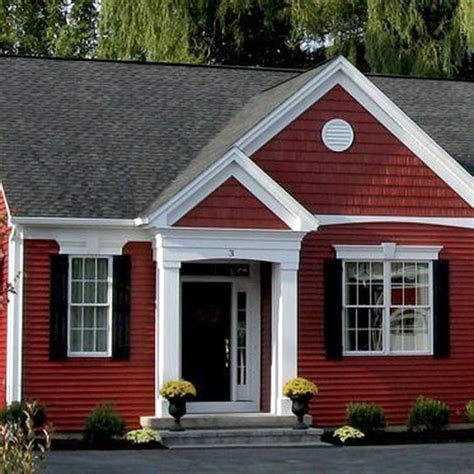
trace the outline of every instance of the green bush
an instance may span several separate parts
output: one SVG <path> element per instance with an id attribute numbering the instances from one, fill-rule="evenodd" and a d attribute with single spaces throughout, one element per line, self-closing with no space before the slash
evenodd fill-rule
<path id="1" fill-rule="evenodd" d="M 347 418 L 347 424 L 367 434 L 375 430 L 384 428 L 386 426 L 384 410 L 381 406 L 374 403 L 355 402 L 348 404 L 346 410 Z"/>
<path id="2" fill-rule="evenodd" d="M 93 409 L 90 413 L 85 422 L 83 437 L 86 442 L 97 445 L 108 444 L 112 439 L 123 435 L 125 428 L 125 424 L 122 418 L 114 406 L 108 403 L 102 403 Z"/>
<path id="3" fill-rule="evenodd" d="M 441 400 L 432 399 L 419 396 L 411 408 L 407 424 L 409 431 L 424 431 L 433 432 L 440 431 L 448 425 L 449 421 L 449 406 Z"/>
<path id="4" fill-rule="evenodd" d="M 474 423 L 474 400 L 470 400 L 466 405 L 466 415 L 468 422 L 473 423 Z"/>
<path id="5" fill-rule="evenodd" d="M 0 410 L 0 424 L 13 423 L 17 423 L 23 425 L 26 423 L 27 417 L 27 412 L 30 406 L 34 406 L 34 412 L 32 415 L 32 420 L 35 427 L 42 427 L 46 422 L 46 408 L 37 402 L 30 404 L 24 401 L 18 402 L 12 402 L 12 403 Z"/>

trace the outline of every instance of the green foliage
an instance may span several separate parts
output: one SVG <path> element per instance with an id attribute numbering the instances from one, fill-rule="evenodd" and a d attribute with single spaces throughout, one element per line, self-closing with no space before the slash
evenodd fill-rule
<path id="1" fill-rule="evenodd" d="M 142 444 L 152 442 L 160 442 L 161 438 L 160 434 L 156 431 L 149 428 L 144 428 L 142 429 L 134 430 L 127 433 L 126 438 L 135 444 Z"/>
<path id="2" fill-rule="evenodd" d="M 474 423 L 474 400 L 470 400 L 466 405 L 466 415 L 468 422 L 473 423 Z"/>
<path id="3" fill-rule="evenodd" d="M 375 430 L 384 428 L 386 425 L 384 411 L 382 407 L 374 403 L 355 402 L 357 403 L 349 403 L 346 408 L 347 421 L 348 425 L 352 426 L 367 434 Z"/>
<path id="4" fill-rule="evenodd" d="M 97 5 L 97 1 L 91 0 L 0 0 L 0 53 L 39 56 L 51 56 L 55 55 L 88 57 L 92 56 L 95 48 Z"/>
<path id="5" fill-rule="evenodd" d="M 422 396 L 419 396 L 411 408 L 407 424 L 409 431 L 424 431 L 433 432 L 440 431 L 448 425 L 449 421 L 449 406 L 445 403 L 439 400 L 426 398 Z"/>
<path id="6" fill-rule="evenodd" d="M 333 436 L 334 438 L 338 438 L 342 443 L 344 443 L 349 439 L 359 439 L 365 437 L 364 433 L 357 429 L 353 427 L 346 425 L 339 428 L 334 431 Z"/>
<path id="7" fill-rule="evenodd" d="M 113 405 L 106 403 L 102 403 L 92 410 L 86 419 L 83 433 L 83 437 L 85 441 L 94 445 L 102 445 L 106 444 L 116 437 L 122 436 L 125 429 L 125 424 L 121 416 Z"/>
<path id="8" fill-rule="evenodd" d="M 34 426 L 35 427 L 40 427 L 45 425 L 47 417 L 46 408 L 37 402 L 30 403 L 22 401 L 23 402 L 13 402 L 7 406 L 0 410 L 0 424 L 16 423 L 22 425 L 26 423 L 28 416 L 28 410 L 34 410 L 31 414 Z"/>
<path id="9" fill-rule="evenodd" d="M 295 34 L 312 38 L 328 58 L 342 53 L 360 68 L 374 72 L 399 74 L 456 77 L 467 77 L 474 60 L 474 2 L 470 0 L 295 0 L 293 4 L 293 18 Z"/>
<path id="10" fill-rule="evenodd" d="M 4 418 L 0 423 L 0 469 L 2 473 L 34 473 L 39 464 L 44 464 L 47 455 L 51 444 L 51 432 L 50 428 L 44 425 L 45 417 L 39 413 L 44 412 L 44 409 L 34 401 L 30 403 L 16 404 Z M 23 413 L 19 412 L 19 407 L 23 408 Z M 37 424 L 42 419 L 42 424 Z"/>

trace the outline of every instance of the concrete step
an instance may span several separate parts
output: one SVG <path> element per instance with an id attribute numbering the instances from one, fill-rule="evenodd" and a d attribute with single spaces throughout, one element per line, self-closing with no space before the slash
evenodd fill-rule
<path id="1" fill-rule="evenodd" d="M 196 429 L 187 431 L 160 431 L 162 438 L 163 444 L 170 449 L 218 448 L 263 447 L 316 447 L 331 446 L 326 443 L 321 442 L 321 437 L 323 430 L 312 428 L 304 430 L 295 430 L 291 428 L 261 428 L 259 429 L 220 429 L 216 430 L 208 429 L 200 430 Z"/>
<path id="2" fill-rule="evenodd" d="M 278 416 L 265 413 L 225 413 L 223 414 L 189 414 L 182 418 L 181 424 L 186 430 L 203 429 L 241 429 L 250 428 L 254 429 L 259 428 L 291 428 L 296 424 L 296 419 L 293 415 L 287 416 Z M 140 420 L 142 427 L 145 427 L 160 430 L 167 430 L 173 427 L 174 423 L 172 418 L 168 417 L 164 418 L 160 418 L 151 416 L 143 416 Z M 312 416 L 306 415 L 304 419 L 307 426 L 312 426 Z"/>

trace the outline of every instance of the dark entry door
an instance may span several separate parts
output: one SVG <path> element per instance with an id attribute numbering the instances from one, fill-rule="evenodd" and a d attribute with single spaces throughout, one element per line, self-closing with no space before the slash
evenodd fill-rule
<path id="1" fill-rule="evenodd" d="M 182 372 L 183 378 L 192 382 L 197 387 L 197 394 L 196 401 L 230 401 L 230 378 L 231 356 L 230 350 L 231 330 L 231 283 L 219 282 L 182 282 Z"/>

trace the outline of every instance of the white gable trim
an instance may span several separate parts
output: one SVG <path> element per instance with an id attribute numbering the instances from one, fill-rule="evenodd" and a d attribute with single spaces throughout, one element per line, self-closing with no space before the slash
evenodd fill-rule
<path id="1" fill-rule="evenodd" d="M 249 156 L 253 154 L 306 110 L 319 100 L 326 93 L 336 85 L 340 85 L 367 109 L 378 120 L 433 171 L 470 205 L 474 207 L 474 178 L 379 89 L 349 62 L 341 56 L 336 59 L 293 95 L 285 101 L 251 130 L 238 140 L 235 145 Z"/>
<path id="2" fill-rule="evenodd" d="M 238 148 L 233 148 L 183 189 L 147 218 L 135 220 L 137 225 L 145 225 L 157 228 L 165 228 L 173 225 L 228 179 L 234 177 L 259 200 L 267 207 L 291 229 L 295 231 L 308 231 L 317 229 L 317 220 L 300 204 L 268 175 L 243 153 Z"/>

